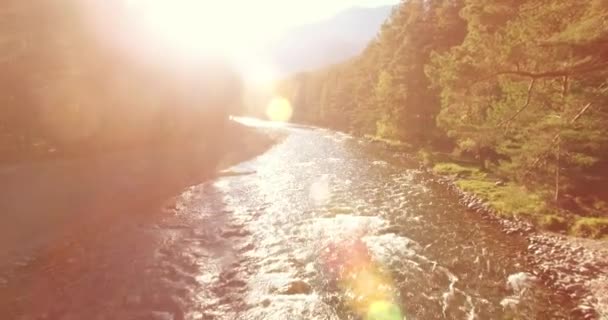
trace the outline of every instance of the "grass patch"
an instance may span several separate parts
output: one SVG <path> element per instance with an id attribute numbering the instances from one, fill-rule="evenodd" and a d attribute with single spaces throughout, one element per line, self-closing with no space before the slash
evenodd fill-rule
<path id="1" fill-rule="evenodd" d="M 487 201 L 490 205 L 502 215 L 509 216 L 532 215 L 544 213 L 546 207 L 545 202 L 540 196 L 514 184 L 498 185 L 493 181 L 472 179 L 465 179 L 455 182 L 462 190 L 476 195 Z"/>
<path id="2" fill-rule="evenodd" d="M 425 166 L 428 167 L 432 165 L 434 161 L 432 153 L 431 153 L 424 149 L 420 149 L 416 154 L 417 159 Z"/>
<path id="3" fill-rule="evenodd" d="M 373 142 L 378 142 L 383 143 L 390 146 L 411 149 L 412 147 L 411 145 L 402 141 L 391 139 L 381 137 L 372 135 L 365 135 L 364 137 L 368 139 Z"/>
<path id="4" fill-rule="evenodd" d="M 546 210 L 546 204 L 542 197 L 538 194 L 531 192 L 527 189 L 511 183 L 505 184 L 497 184 L 496 181 L 488 177 L 487 173 L 483 172 L 478 168 L 454 163 L 439 163 L 434 166 L 433 171 L 438 174 L 443 175 L 449 175 L 457 178 L 455 183 L 461 190 L 475 195 L 486 201 L 490 206 L 503 216 L 513 216 L 543 214 Z M 549 224 L 550 220 L 546 220 L 545 223 Z"/>
<path id="5" fill-rule="evenodd" d="M 475 195 L 483 200 L 501 216 L 506 217 L 520 217 L 525 218 L 544 230 L 557 232 L 562 231 L 569 231 L 569 235 L 591 238 L 608 238 L 608 217 L 583 217 L 570 213 L 554 214 L 560 210 L 552 211 L 546 199 L 541 193 L 532 191 L 514 183 L 498 183 L 485 172 L 474 166 L 460 164 L 448 162 L 434 164 L 433 173 L 453 177 L 457 187 L 463 191 Z"/>
<path id="6" fill-rule="evenodd" d="M 438 163 L 433 167 L 433 171 L 438 174 L 443 175 L 453 175 L 459 177 L 475 177 L 481 179 L 486 179 L 486 174 L 479 169 L 475 167 L 469 166 L 465 166 L 454 163 L 443 163 Z"/>
<path id="7" fill-rule="evenodd" d="M 581 237 L 596 238 L 596 239 L 608 237 L 608 218 L 604 217 L 599 218 L 589 217 L 579 217 L 574 223 L 570 230 L 570 234 L 576 236 Z"/>

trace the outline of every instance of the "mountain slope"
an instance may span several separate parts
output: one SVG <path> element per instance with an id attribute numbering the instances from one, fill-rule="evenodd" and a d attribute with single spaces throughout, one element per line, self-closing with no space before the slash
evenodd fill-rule
<path id="1" fill-rule="evenodd" d="M 342 61 L 358 54 L 377 34 L 381 26 L 391 13 L 393 6 L 383 6 L 372 8 L 355 7 L 342 12 L 331 18 L 315 24 L 306 25 L 290 30 L 278 41 L 273 44 L 270 49 L 270 54 L 278 70 L 282 73 L 288 73 L 317 68 Z"/>

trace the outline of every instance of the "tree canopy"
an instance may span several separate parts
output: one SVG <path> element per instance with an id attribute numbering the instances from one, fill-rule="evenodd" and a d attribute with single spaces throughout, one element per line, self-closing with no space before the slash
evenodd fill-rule
<path id="1" fill-rule="evenodd" d="M 606 1 L 516 0 L 408 0 L 400 4 L 365 51 L 351 60 L 325 69 L 301 73 L 284 81 L 279 91 L 293 100 L 296 111 L 296 121 L 312 122 L 359 134 L 400 140 L 418 148 L 434 148 L 477 161 L 484 170 L 490 170 L 497 175 L 546 192 L 548 198 L 563 202 L 566 197 L 583 205 L 581 197 L 598 196 L 592 189 L 604 184 L 608 165 L 608 111 L 606 107 L 608 95 L 608 5 Z M 605 201 L 591 201 L 598 207 L 605 208 Z"/>

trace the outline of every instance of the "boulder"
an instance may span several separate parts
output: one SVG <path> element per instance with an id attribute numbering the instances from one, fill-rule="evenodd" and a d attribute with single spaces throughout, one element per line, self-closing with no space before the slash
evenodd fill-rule
<path id="1" fill-rule="evenodd" d="M 278 290 L 278 293 L 284 295 L 308 294 L 312 293 L 312 289 L 310 285 L 306 282 L 302 280 L 295 280 L 283 287 Z"/>

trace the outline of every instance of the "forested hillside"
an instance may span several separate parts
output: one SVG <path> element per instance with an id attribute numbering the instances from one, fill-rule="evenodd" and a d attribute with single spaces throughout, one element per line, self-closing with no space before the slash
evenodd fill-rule
<path id="1" fill-rule="evenodd" d="M 428 150 L 454 160 L 474 163 L 484 177 L 489 173 L 494 177 L 512 182 L 545 200 L 535 210 L 553 212 L 544 222 L 549 225 L 569 224 L 584 235 L 591 224 L 595 235 L 608 233 L 606 182 L 608 171 L 608 52 L 608 3 L 601 0 L 412 0 L 402 2 L 382 28 L 378 36 L 358 58 L 317 71 L 297 74 L 281 83 L 279 91 L 293 101 L 296 121 L 318 124 L 359 134 L 402 141 L 419 150 Z M 573 218 L 571 214 L 595 217 L 584 220 Z"/>
<path id="2" fill-rule="evenodd" d="M 0 88 L 0 163 L 39 159 L 136 147 L 174 139 L 181 140 L 198 135 L 205 136 L 204 130 L 211 130 L 227 116 L 229 106 L 237 107 L 239 103 L 239 79 L 228 67 L 216 61 L 202 60 L 195 64 L 180 64 L 178 59 L 170 59 L 167 48 L 156 47 L 137 34 L 136 26 L 130 24 L 122 1 L 29 1 L 12 0 L 3 2 L 0 11 Z"/>
<path id="3" fill-rule="evenodd" d="M 267 50 L 277 69 L 281 74 L 317 68 L 349 58 L 357 55 L 375 35 L 376 31 L 391 13 L 392 5 L 373 8 L 355 7 L 340 13 L 326 20 L 311 24 L 305 25 L 289 30 L 275 43 L 271 44 Z"/>

